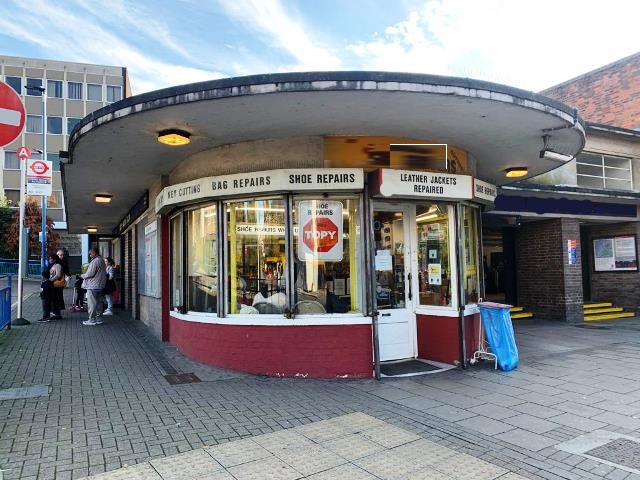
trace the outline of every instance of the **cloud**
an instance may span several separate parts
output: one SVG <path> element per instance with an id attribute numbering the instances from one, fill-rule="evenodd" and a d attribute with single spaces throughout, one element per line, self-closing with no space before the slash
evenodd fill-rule
<path id="1" fill-rule="evenodd" d="M 27 5 L 20 3 L 0 7 L 0 30 L 6 35 L 38 45 L 55 59 L 127 67 L 131 76 L 134 93 L 140 93 L 173 85 L 202 81 L 225 76 L 221 73 L 179 64 L 174 64 L 151 57 L 132 46 L 119 36 L 105 30 L 93 19 L 86 15 L 41 0 L 36 0 Z M 164 43 L 171 43 L 171 38 L 160 31 L 159 36 L 164 36 Z M 15 25 L 28 25 L 29 29 L 23 30 Z M 38 11 L 40 15 L 34 16 L 32 11 Z M 64 52 L 64 57 L 60 59 L 60 52 Z"/>
<path id="2" fill-rule="evenodd" d="M 263 36 L 267 45 L 283 50 L 289 54 L 294 60 L 293 64 L 284 68 L 291 70 L 336 70 L 341 68 L 342 64 L 341 60 L 327 45 L 323 45 L 311 34 L 312 30 L 288 4 L 286 10 L 280 0 L 220 0 L 220 6 L 230 18 L 240 23 L 251 31 Z"/>
<path id="3" fill-rule="evenodd" d="M 369 39 L 347 45 L 346 50 L 351 55 L 350 63 L 361 68 L 465 76 L 504 83 L 533 90 L 540 90 L 635 52 L 639 48 L 636 23 L 640 15 L 640 4 L 618 0 L 611 0 L 604 9 L 602 3 L 592 0 L 559 2 L 550 0 L 540 0 L 536 3 L 499 0 L 459 0 L 455 1 L 427 0 L 418 8 L 414 8 L 404 20 L 388 26 L 383 32 L 375 34 Z"/>

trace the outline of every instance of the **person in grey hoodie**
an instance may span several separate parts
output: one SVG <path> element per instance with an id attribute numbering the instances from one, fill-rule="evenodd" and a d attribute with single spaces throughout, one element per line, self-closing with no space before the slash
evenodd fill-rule
<path id="1" fill-rule="evenodd" d="M 99 254 L 97 248 L 90 248 L 89 253 L 91 260 L 87 270 L 81 277 L 83 279 L 82 288 L 86 290 L 88 307 L 89 319 L 83 322 L 83 325 L 92 326 L 102 324 L 103 302 L 103 292 L 107 279 L 105 263 L 103 259 Z"/>

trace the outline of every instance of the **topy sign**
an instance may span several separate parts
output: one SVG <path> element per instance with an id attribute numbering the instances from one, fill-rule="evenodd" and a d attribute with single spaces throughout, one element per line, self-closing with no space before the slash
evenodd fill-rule
<path id="1" fill-rule="evenodd" d="M 26 115 L 24 106 L 20 97 L 13 88 L 5 83 L 0 81 L 0 148 L 12 142 L 21 135 L 25 124 Z"/>

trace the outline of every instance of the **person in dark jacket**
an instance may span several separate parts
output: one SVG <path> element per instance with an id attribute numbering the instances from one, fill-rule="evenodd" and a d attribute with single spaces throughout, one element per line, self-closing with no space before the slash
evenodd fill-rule
<path id="1" fill-rule="evenodd" d="M 53 289 L 51 281 L 49 280 L 50 272 L 48 268 L 42 272 L 42 278 L 40 296 L 42 304 L 42 317 L 36 321 L 45 323 L 50 321 L 51 313 L 51 308 Z"/>
<path id="2" fill-rule="evenodd" d="M 65 278 L 70 277 L 69 265 L 68 264 L 68 259 L 65 254 L 64 250 L 60 249 L 56 253 L 60 261 L 61 266 L 62 264 L 63 271 Z"/>

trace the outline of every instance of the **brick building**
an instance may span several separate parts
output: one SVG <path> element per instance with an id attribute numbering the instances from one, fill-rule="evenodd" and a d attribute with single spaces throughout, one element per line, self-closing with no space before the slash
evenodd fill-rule
<path id="1" fill-rule="evenodd" d="M 586 121 L 586 143 L 583 150 L 575 159 L 548 173 L 502 187 L 494 210 L 484 215 L 484 244 L 489 276 L 487 284 L 489 295 L 524 307 L 526 316 L 533 314 L 541 318 L 575 321 L 635 315 L 640 287 L 640 274 L 638 270 L 638 205 L 640 196 L 640 52 L 543 91 L 543 94 L 576 107 Z M 599 308 L 582 308 L 593 303 L 603 303 Z"/>
<path id="2" fill-rule="evenodd" d="M 633 130 L 640 130 L 640 51 L 622 59 L 589 72 L 540 92 L 544 95 L 561 101 L 578 109 L 584 119 L 588 122 L 610 125 Z"/>

